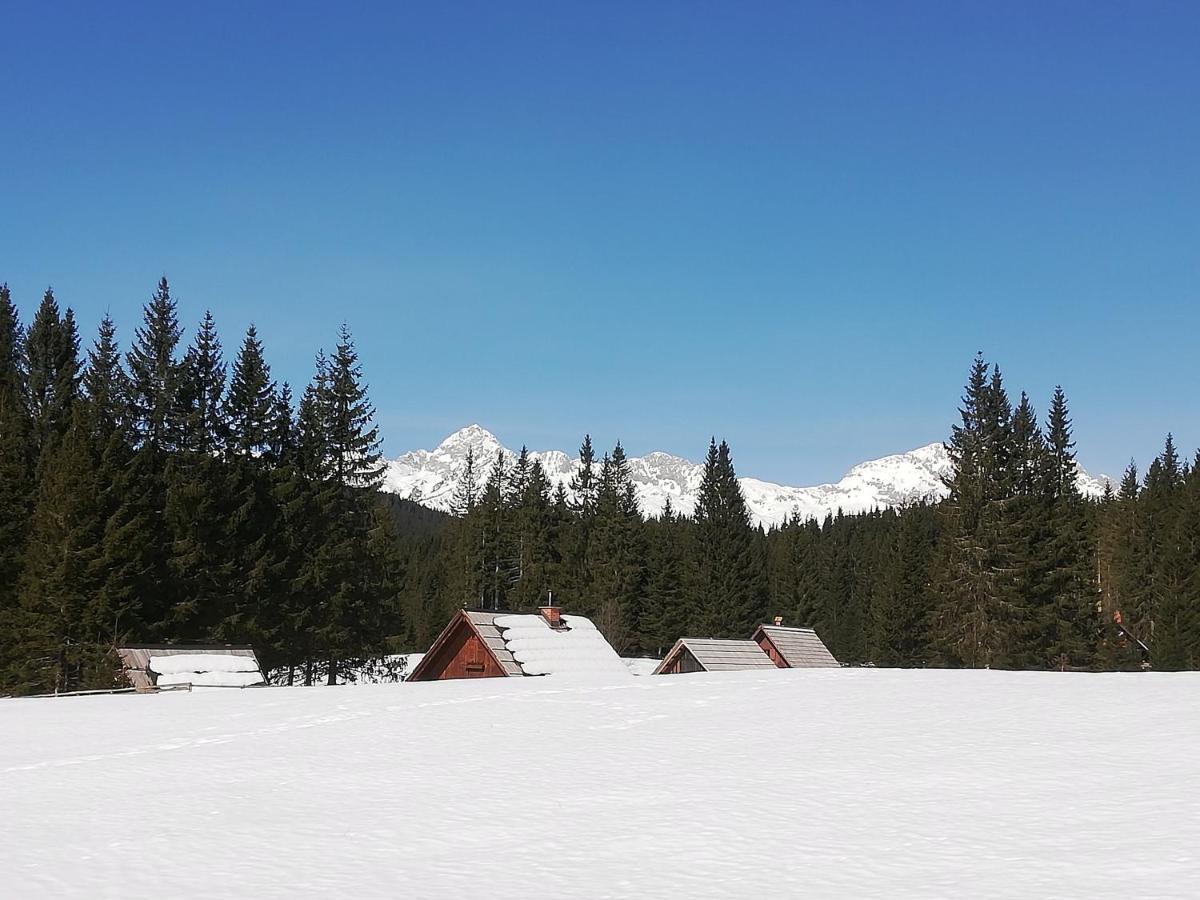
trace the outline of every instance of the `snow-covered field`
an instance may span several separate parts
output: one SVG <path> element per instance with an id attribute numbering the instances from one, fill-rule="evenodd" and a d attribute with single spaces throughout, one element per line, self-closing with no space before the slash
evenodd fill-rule
<path id="1" fill-rule="evenodd" d="M 561 677 L 304 689 L 201 690 L 157 695 L 0 701 L 0 895 L 7 897 L 281 898 L 286 897 L 514 898 L 919 897 L 1196 897 L 1200 883 L 1200 675 L 847 670 L 753 672 L 579 681 Z"/>

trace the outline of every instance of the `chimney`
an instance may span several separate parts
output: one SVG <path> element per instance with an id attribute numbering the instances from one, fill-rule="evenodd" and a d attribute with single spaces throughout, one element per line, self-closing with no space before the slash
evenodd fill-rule
<path id="1" fill-rule="evenodd" d="M 561 608 L 553 605 L 546 605 L 539 607 L 539 611 L 551 628 L 559 628 L 561 625 Z"/>
<path id="2" fill-rule="evenodd" d="M 773 622 L 774 626 L 782 626 L 783 618 L 782 616 L 775 616 Z"/>

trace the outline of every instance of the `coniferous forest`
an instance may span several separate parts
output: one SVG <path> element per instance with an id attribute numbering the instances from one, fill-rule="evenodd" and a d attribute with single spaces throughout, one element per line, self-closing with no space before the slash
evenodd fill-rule
<path id="1" fill-rule="evenodd" d="M 380 492 L 382 465 L 374 413 L 350 331 L 343 326 L 299 395 L 272 377 L 266 351 L 253 326 L 227 352 L 211 315 L 204 315 L 187 338 L 165 277 L 124 347 L 109 317 L 85 346 L 73 314 L 48 291 L 26 323 L 5 286 L 0 288 L 0 695 L 109 687 L 115 679 L 114 648 L 126 642 L 207 641 L 254 644 L 262 663 L 286 683 L 338 682 L 365 660 L 427 647 L 457 607 L 528 610 L 552 594 L 568 611 L 590 616 L 622 654 L 660 654 L 681 635 L 743 637 L 771 615 L 815 628 L 841 662 L 853 664 L 1051 669 L 1138 669 L 1145 659 L 1130 634 L 1149 646 L 1154 669 L 1200 668 L 1200 457 L 1183 459 L 1170 438 L 1142 475 L 1132 462 L 1118 487 L 1096 500 L 1079 494 L 1068 398 L 1057 389 L 1041 415 L 1027 395 L 1010 396 L 998 367 L 976 357 L 948 441 L 955 469 L 944 502 L 754 528 L 725 442 L 710 443 L 697 509 L 692 516 L 642 514 L 621 444 L 601 454 L 584 438 L 581 469 L 569 489 L 551 484 L 536 460 L 471 459 L 448 517 Z"/>

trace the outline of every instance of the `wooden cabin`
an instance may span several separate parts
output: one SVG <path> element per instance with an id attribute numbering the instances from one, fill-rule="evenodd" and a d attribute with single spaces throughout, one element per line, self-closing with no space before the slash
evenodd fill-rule
<path id="1" fill-rule="evenodd" d="M 726 671 L 748 669 L 770 669 L 776 667 L 771 659 L 754 640 L 736 640 L 681 638 L 670 650 L 652 674 L 679 674 L 699 672 Z"/>
<path id="2" fill-rule="evenodd" d="M 681 674 L 695 672 L 727 671 L 749 669 L 835 667 L 840 665 L 812 629 L 784 627 L 777 618 L 774 625 L 758 625 L 751 640 L 732 640 L 685 638 L 678 640 L 652 674 Z"/>
<path id="3" fill-rule="evenodd" d="M 189 685 L 223 687 L 243 687 L 265 684 L 266 680 L 253 648 L 248 645 L 214 644 L 144 644 L 119 648 L 117 652 L 122 664 L 123 675 L 134 689 L 140 691 L 152 691 L 161 686 Z"/>
<path id="4" fill-rule="evenodd" d="M 516 677 L 555 674 L 608 674 L 628 678 L 629 670 L 590 620 L 580 616 L 562 615 L 559 606 L 545 606 L 536 614 L 520 614 L 504 611 L 460 610 L 454 616 L 405 680 L 410 681 L 430 681 L 469 678 Z"/>

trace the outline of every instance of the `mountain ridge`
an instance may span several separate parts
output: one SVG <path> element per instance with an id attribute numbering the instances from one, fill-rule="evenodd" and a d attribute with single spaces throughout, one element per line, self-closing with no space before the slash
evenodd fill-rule
<path id="1" fill-rule="evenodd" d="M 912 450 L 866 461 L 851 468 L 838 482 L 809 486 L 788 486 L 745 476 L 739 477 L 754 522 L 765 526 L 778 525 L 797 513 L 802 519 L 821 518 L 835 512 L 855 513 L 941 498 L 947 493 L 944 481 L 952 469 L 946 445 L 936 442 Z M 387 462 L 382 489 L 433 508 L 448 511 L 457 484 L 465 467 L 468 450 L 473 448 L 481 482 L 499 452 L 510 462 L 517 456 L 482 425 L 472 424 L 453 432 L 433 450 L 411 450 Z M 637 457 L 630 457 L 628 462 L 643 513 L 649 516 L 659 516 L 669 498 L 674 510 L 687 516 L 693 512 L 704 465 L 659 450 Z M 552 485 L 567 484 L 578 467 L 578 459 L 560 450 L 529 451 L 530 461 L 539 459 Z M 1102 494 L 1107 478 L 1095 478 L 1081 469 L 1077 480 L 1086 495 Z"/>

